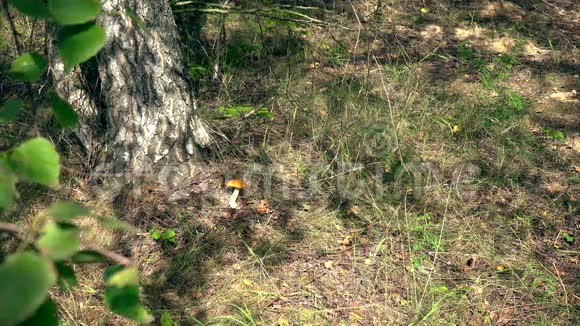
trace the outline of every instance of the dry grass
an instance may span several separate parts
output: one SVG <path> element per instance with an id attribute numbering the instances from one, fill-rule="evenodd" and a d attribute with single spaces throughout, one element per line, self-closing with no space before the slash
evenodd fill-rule
<path id="1" fill-rule="evenodd" d="M 477 1 L 465 6 L 451 1 L 434 1 L 429 14 L 421 14 L 422 1 L 385 1 L 380 15 L 373 14 L 376 2 L 364 1 L 342 6 L 338 15 L 326 17 L 351 28 L 269 25 L 262 20 L 262 34 L 255 21 L 233 15 L 226 20 L 227 42 L 223 47 L 220 81 L 212 81 L 208 75 L 197 76 L 198 97 L 218 141 L 206 179 L 189 201 L 167 204 L 158 195 L 137 206 L 116 210 L 102 202 L 92 202 L 107 215 L 114 215 L 137 226 L 141 231 L 129 235 L 86 224 L 87 238 L 130 256 L 141 270 L 145 301 L 158 317 L 165 311 L 184 324 L 302 325 L 461 324 L 519 324 L 572 325 L 579 322 L 580 296 L 579 154 L 577 77 L 577 43 L 566 26 L 579 15 L 566 1 L 533 1 L 498 9 Z M 80 269 L 79 289 L 58 294 L 62 318 L 69 324 L 127 324 L 106 312 L 101 303 L 101 268 Z M 189 43 L 191 66 L 210 67 L 209 60 L 216 57 L 212 47 L 219 34 L 216 17 L 209 17 L 199 43 Z M 231 176 L 243 176 L 250 184 L 246 208 L 233 214 L 224 210 L 227 200 L 220 181 Z M 267 107 L 276 115 L 273 120 L 248 119 L 210 120 L 218 107 L 240 105 Z M 154 228 L 176 230 L 176 245 L 152 241 L 148 232 Z M 73 179 L 57 196 L 90 200 Z M 261 200 L 268 200 L 271 211 L 260 216 L 252 208 Z M 547 136 L 546 129 L 561 130 L 567 138 L 562 142 Z M 20 207 L 41 207 L 52 200 L 50 195 L 38 202 L 28 200 Z M 564 231 L 576 239 L 571 244 L 563 239 Z M 24 210 L 20 216 L 33 216 L 35 208 Z M 555 8 L 569 8 L 566 15 Z M 0 134 L 13 135 L 3 127 Z"/>

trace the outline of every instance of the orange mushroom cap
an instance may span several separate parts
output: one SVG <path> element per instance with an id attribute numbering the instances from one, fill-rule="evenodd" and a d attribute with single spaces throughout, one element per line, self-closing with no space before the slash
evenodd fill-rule
<path id="1" fill-rule="evenodd" d="M 231 179 L 233 180 L 229 180 L 226 184 L 226 187 L 234 188 L 238 189 L 242 189 L 246 188 L 246 183 L 243 181 L 239 179 Z"/>

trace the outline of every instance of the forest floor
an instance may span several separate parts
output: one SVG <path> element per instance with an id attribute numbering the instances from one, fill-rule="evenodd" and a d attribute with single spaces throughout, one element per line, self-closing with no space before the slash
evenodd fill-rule
<path id="1" fill-rule="evenodd" d="M 167 203 L 167 192 L 153 188 L 145 203 L 134 204 L 129 197 L 122 211 L 89 197 L 75 177 L 68 181 L 72 188 L 24 202 L 19 216 L 30 216 L 21 223 L 34 224 L 35 201 L 51 202 L 56 197 L 74 197 L 137 227 L 137 233 L 119 233 L 86 220 L 84 241 L 95 242 L 131 257 L 140 270 L 146 305 L 158 316 L 182 325 L 368 325 L 411 324 L 576 325 L 580 323 L 580 127 L 579 7 L 572 0 L 484 1 L 382 1 L 381 7 L 371 0 L 342 3 L 326 11 L 301 8 L 302 13 L 327 23 L 305 24 L 238 14 L 227 15 L 222 34 L 219 15 L 202 16 L 204 25 L 200 35 L 186 27 L 196 14 L 179 14 L 198 103 L 215 139 L 204 175 L 191 182 L 191 200 Z M 79 268 L 79 288 L 58 294 L 62 319 L 69 325 L 127 324 L 102 307 L 102 268 Z M 242 210 L 228 211 L 223 181 L 238 176 L 248 183 Z M 220 67 L 218 80 L 211 78 L 215 63 Z M 2 126 L 0 137 L 11 137 L 11 131 Z M 153 239 L 163 232 L 168 239 Z M 80 160 L 70 153 L 71 163 Z"/>

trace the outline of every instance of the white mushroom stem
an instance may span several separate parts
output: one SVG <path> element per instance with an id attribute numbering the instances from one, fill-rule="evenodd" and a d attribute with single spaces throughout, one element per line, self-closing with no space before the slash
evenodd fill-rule
<path id="1" fill-rule="evenodd" d="M 229 201 L 230 207 L 235 209 L 236 208 L 238 207 L 237 200 L 238 194 L 239 196 L 240 189 L 235 188 L 231 196 Z"/>

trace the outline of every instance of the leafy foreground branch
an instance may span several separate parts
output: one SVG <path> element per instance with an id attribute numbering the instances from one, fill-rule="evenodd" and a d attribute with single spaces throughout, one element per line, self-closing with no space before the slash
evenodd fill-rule
<path id="1" fill-rule="evenodd" d="M 126 257 L 101 248 L 87 247 L 80 249 L 79 228 L 73 222 L 74 218 L 90 215 L 89 209 L 74 202 L 60 202 L 50 207 L 43 213 L 51 218 L 42 228 L 40 235 L 36 236 L 21 231 L 16 224 L 0 223 L 0 233 L 9 233 L 20 241 L 19 249 L 7 257 L 0 267 L 0 325 L 32 324 L 58 325 L 56 307 L 49 294 L 49 290 L 56 284 L 62 289 L 68 289 L 77 285 L 77 281 L 73 265 L 99 263 L 109 260 L 116 264 L 104 271 L 105 288 L 104 293 L 104 302 L 113 312 L 140 323 L 152 322 L 153 318 L 146 308 L 140 304 L 137 270 Z"/>
<path id="2" fill-rule="evenodd" d="M 140 302 L 137 270 L 127 258 L 110 251 L 94 247 L 80 248 L 80 229 L 73 221 L 78 217 L 92 215 L 89 209 L 75 202 L 58 202 L 44 211 L 47 220 L 41 228 L 40 234 L 31 230 L 20 230 L 16 224 L 0 223 L 0 233 L 9 233 L 19 243 L 14 252 L 6 256 L 0 265 L 0 325 L 59 325 L 56 306 L 49 292 L 55 285 L 62 289 L 67 289 L 78 285 L 73 265 L 99 263 L 109 260 L 116 264 L 104 271 L 104 302 L 111 311 L 139 323 L 150 323 L 154 318 Z M 99 1 L 89 0 L 66 1 L 62 0 L 8 0 L 10 4 L 22 14 L 60 27 L 56 41 L 58 52 L 67 72 L 96 55 L 105 43 L 105 32 L 95 21 L 101 9 Z M 10 149 L 0 151 L 0 209 L 7 209 L 15 204 L 19 196 L 16 186 L 18 182 L 36 183 L 44 186 L 53 187 L 59 185 L 60 169 L 60 157 L 52 143 L 39 135 L 36 125 L 36 113 L 30 126 L 38 136 Z M 11 25 L 13 40 L 18 50 L 18 57 L 13 62 L 7 74 L 14 80 L 22 82 L 24 87 L 30 89 L 30 83 L 37 81 L 47 74 L 49 60 L 35 52 L 22 53 L 17 31 L 11 19 L 6 0 L 0 0 L 3 11 Z M 79 116 L 69 104 L 54 93 L 41 94 L 41 101 L 50 101 L 55 118 L 63 128 L 74 128 Z M 16 120 L 19 111 L 25 107 L 25 101 L 12 97 L 0 105 L 0 124 L 9 123 Z M 31 105 L 30 112 L 37 112 L 37 105 Z"/>

